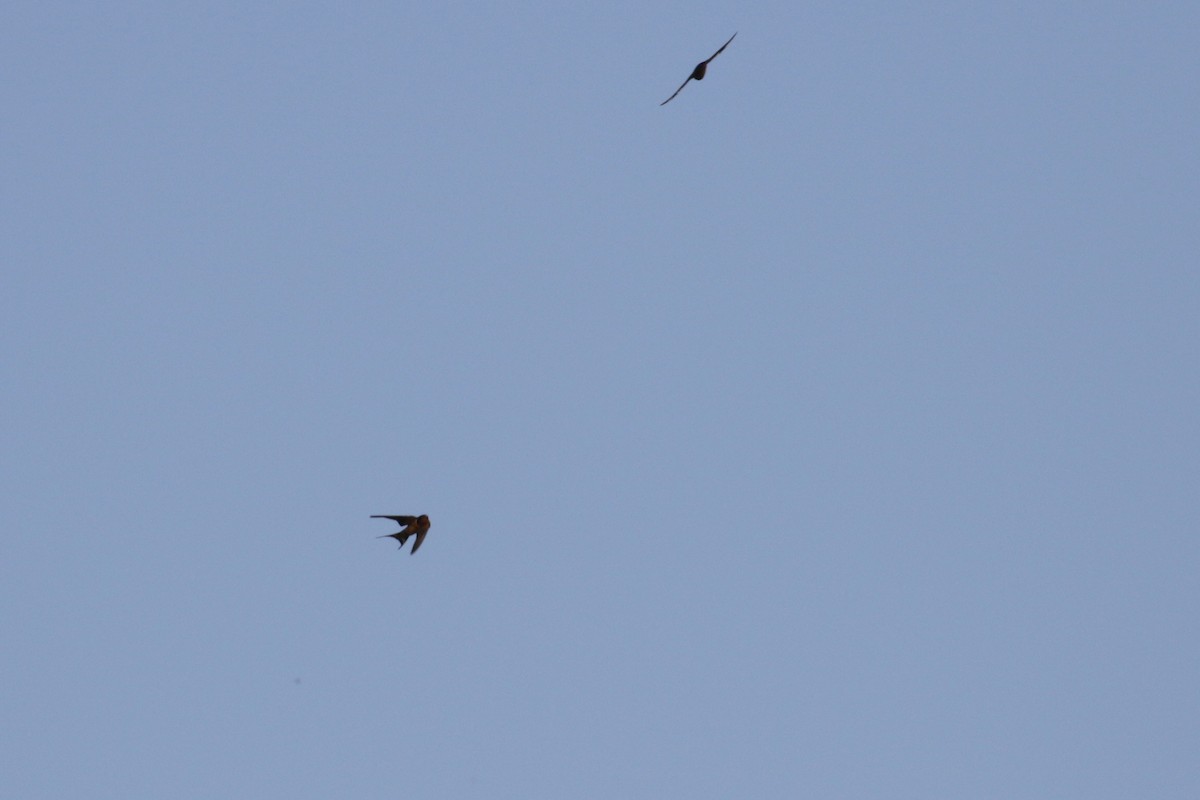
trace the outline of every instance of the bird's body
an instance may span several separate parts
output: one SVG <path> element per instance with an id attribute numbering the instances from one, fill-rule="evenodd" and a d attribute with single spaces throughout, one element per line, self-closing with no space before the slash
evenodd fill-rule
<path id="1" fill-rule="evenodd" d="M 371 515 L 371 518 L 383 518 L 393 520 L 402 526 L 402 530 L 378 538 L 396 538 L 402 549 L 409 537 L 415 535 L 415 540 L 411 551 L 413 555 L 421 545 L 430 527 L 430 521 L 427 515 L 414 516 L 400 515 Z"/>
<path id="2" fill-rule="evenodd" d="M 708 64 L 720 54 L 737 35 L 736 31 L 735 34 L 711 56 L 706 60 L 697 65 L 689 76 L 672 95 L 660 104 L 660 106 L 664 105 L 674 99 L 689 81 L 694 80 L 703 80 L 706 74 Z"/>

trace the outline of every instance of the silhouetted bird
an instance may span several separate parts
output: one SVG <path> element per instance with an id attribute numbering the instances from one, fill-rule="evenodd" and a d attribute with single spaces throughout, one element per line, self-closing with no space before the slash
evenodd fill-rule
<path id="1" fill-rule="evenodd" d="M 661 103 L 660 106 L 664 105 L 675 97 L 690 80 L 703 80 L 706 74 L 708 64 L 722 52 L 738 33 L 736 33 L 711 56 L 706 60 L 698 64 L 694 69 L 691 74 L 669 98 Z"/>
<path id="2" fill-rule="evenodd" d="M 376 538 L 396 538 L 399 542 L 401 550 L 409 537 L 415 534 L 415 540 L 411 551 L 413 555 L 421 545 L 430 527 L 430 521 L 427 515 L 414 516 L 394 515 L 371 515 L 371 518 L 383 518 L 392 520 L 403 526 L 401 531 Z"/>

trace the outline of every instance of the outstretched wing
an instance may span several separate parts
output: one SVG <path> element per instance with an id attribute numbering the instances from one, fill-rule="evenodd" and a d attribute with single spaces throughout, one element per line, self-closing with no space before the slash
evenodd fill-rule
<path id="1" fill-rule="evenodd" d="M 710 62 L 717 57 L 720 53 L 724 51 L 728 45 L 736 36 L 738 32 L 734 32 L 736 33 L 711 56 L 703 63 L 706 64 Z"/>
<path id="2" fill-rule="evenodd" d="M 692 80 L 692 76 L 689 76 L 672 95 L 660 104 L 660 106 L 664 105 L 674 99 L 689 81 Z"/>
<path id="3" fill-rule="evenodd" d="M 421 545 L 425 538 L 428 531 L 427 529 L 417 531 L 413 547 L 410 554 L 414 554 Z"/>
<path id="4" fill-rule="evenodd" d="M 407 526 L 416 520 L 416 517 L 404 515 L 371 515 L 371 518 L 383 518 L 392 520 L 401 525 Z"/>

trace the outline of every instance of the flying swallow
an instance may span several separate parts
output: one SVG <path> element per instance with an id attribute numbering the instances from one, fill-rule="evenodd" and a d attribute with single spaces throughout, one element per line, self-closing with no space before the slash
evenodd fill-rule
<path id="1" fill-rule="evenodd" d="M 708 64 L 722 52 L 738 33 L 736 33 L 711 56 L 706 60 L 698 64 L 689 76 L 672 95 L 660 104 L 660 106 L 664 105 L 674 99 L 689 81 L 694 80 L 703 80 L 706 74 Z"/>
<path id="2" fill-rule="evenodd" d="M 430 521 L 427 515 L 414 516 L 396 515 L 371 515 L 371 518 L 383 518 L 392 520 L 403 526 L 400 531 L 376 538 L 396 538 L 399 542 L 401 550 L 409 537 L 415 534 L 415 540 L 410 554 L 414 554 L 421 545 L 430 527 Z"/>

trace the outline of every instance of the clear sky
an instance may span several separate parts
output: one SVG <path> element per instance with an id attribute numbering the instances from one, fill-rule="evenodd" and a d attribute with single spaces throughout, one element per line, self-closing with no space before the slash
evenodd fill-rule
<path id="1" fill-rule="evenodd" d="M 0 259 L 0 511 L 0 796 L 8 798 L 1189 798 L 1200 788 L 1200 4 L 796 2 L 740 3 L 103 3 L 7 2 L 0 13 Z M 397 551 L 382 514 L 426 514 L 433 528 L 417 556 Z M 735 42 L 667 107 L 658 104 L 735 30 Z"/>

